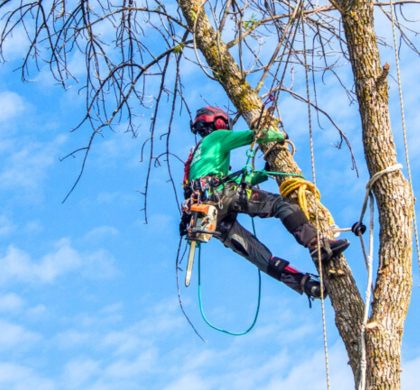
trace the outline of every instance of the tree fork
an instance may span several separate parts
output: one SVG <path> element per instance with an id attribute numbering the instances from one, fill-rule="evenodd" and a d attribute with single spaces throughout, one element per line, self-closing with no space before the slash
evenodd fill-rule
<path id="1" fill-rule="evenodd" d="M 261 100 L 255 91 L 244 78 L 238 66 L 205 14 L 202 0 L 179 0 L 178 3 L 188 23 L 190 29 L 195 36 L 197 46 L 202 53 L 216 78 L 223 87 L 231 100 L 247 122 L 250 127 L 256 124 L 261 113 L 266 114 Z M 360 359 L 359 337 L 363 314 L 363 303 L 351 272 L 344 257 L 342 255 L 335 264 L 343 271 L 343 275 L 338 277 L 331 277 L 328 272 L 329 266 L 324 270 L 324 277 L 335 313 L 336 324 L 348 352 L 349 362 L 355 376 L 359 369 Z M 271 166 L 277 171 L 301 173 L 300 169 L 293 159 L 292 155 L 283 148 L 274 147 L 269 154 L 268 160 Z M 319 221 L 321 231 L 327 231 L 328 223 L 326 216 L 320 215 Z M 278 125 L 277 119 L 271 118 L 266 121 L 266 116 L 263 122 L 267 125 Z M 312 210 L 311 214 L 314 215 L 315 202 L 313 197 L 308 201 Z M 267 151 L 269 146 L 262 145 L 263 151 Z"/>
<path id="2" fill-rule="evenodd" d="M 379 266 L 372 306 L 372 312 L 366 332 L 367 358 L 367 389 L 400 389 L 400 360 L 403 325 L 406 316 L 411 294 L 412 280 L 411 276 L 413 197 L 410 188 L 401 171 L 384 175 L 373 187 L 379 211 L 380 231 Z M 397 163 L 396 149 L 391 128 L 388 104 L 388 84 L 386 78 L 389 67 L 388 63 L 381 67 L 378 47 L 374 30 L 373 4 L 365 0 L 357 0 L 345 12 L 341 6 L 343 24 L 356 85 L 356 90 L 362 122 L 364 150 L 370 176 Z"/>

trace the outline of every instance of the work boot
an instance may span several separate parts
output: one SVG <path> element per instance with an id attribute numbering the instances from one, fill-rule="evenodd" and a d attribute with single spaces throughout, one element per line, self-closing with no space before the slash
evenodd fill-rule
<path id="1" fill-rule="evenodd" d="M 326 263 L 332 258 L 338 256 L 345 250 L 349 247 L 350 243 L 347 239 L 340 239 L 336 240 L 332 239 L 322 239 L 320 247 L 320 254 L 322 263 Z M 315 263 L 318 263 L 318 244 L 316 238 L 309 246 L 310 255 Z"/>
<path id="2" fill-rule="evenodd" d="M 314 298 L 319 299 L 321 298 L 321 285 L 319 281 L 315 279 L 309 274 L 305 274 L 302 279 L 301 284 L 302 289 L 305 294 L 310 298 Z M 323 290 L 323 295 L 324 299 L 328 296 L 327 292 L 325 288 L 325 286 Z"/>

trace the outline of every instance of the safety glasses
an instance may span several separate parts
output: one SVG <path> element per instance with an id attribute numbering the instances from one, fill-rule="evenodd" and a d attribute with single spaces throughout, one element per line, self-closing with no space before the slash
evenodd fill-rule
<path id="1" fill-rule="evenodd" d="M 211 130 L 211 131 L 215 130 L 214 124 L 213 122 L 209 122 L 199 121 L 191 125 L 191 131 L 195 134 L 200 133 Z"/>

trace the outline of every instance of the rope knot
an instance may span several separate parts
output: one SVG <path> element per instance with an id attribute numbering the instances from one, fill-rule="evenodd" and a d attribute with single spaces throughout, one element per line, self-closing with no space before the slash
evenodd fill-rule
<path id="1" fill-rule="evenodd" d="M 335 223 L 333 218 L 331 214 L 328 210 L 320 201 L 321 196 L 320 192 L 313 183 L 302 178 L 296 177 L 292 177 L 283 181 L 280 186 L 280 192 L 283 197 L 287 197 L 296 191 L 298 203 L 307 218 L 310 219 L 310 216 L 307 199 L 307 193 L 311 193 L 315 198 L 316 202 L 318 202 L 321 208 L 327 216 L 330 225 L 333 226 Z"/>

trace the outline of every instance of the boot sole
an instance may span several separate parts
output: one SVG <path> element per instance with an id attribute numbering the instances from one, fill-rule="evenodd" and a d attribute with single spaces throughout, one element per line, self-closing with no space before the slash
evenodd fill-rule
<path id="1" fill-rule="evenodd" d="M 331 258 L 336 257 L 346 250 L 350 245 L 350 241 L 345 241 L 344 243 L 334 248 L 335 249 L 331 248 L 332 253 L 329 257 L 327 252 L 321 250 L 321 259 L 322 263 L 327 263 Z M 310 252 L 310 256 L 312 257 L 313 261 L 317 262 L 318 260 L 318 249 L 316 248 Z"/>
<path id="2" fill-rule="evenodd" d="M 341 245 L 333 249 L 332 250 L 332 257 L 335 257 L 339 255 L 343 252 L 350 246 L 350 242 L 348 240 Z"/>

